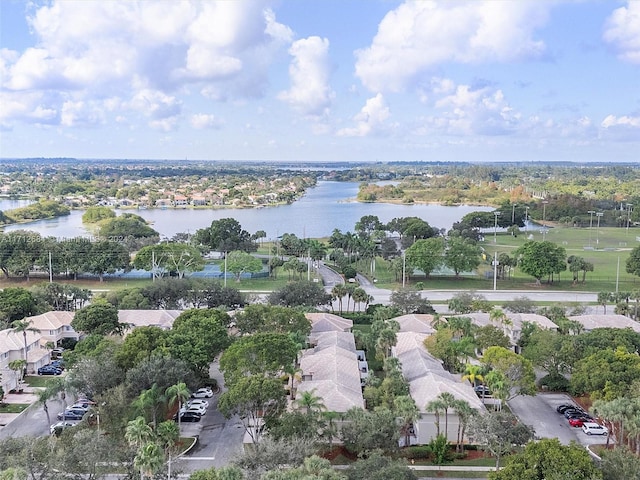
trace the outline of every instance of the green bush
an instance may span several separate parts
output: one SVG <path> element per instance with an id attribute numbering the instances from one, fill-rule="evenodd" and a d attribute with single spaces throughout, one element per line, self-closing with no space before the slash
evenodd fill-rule
<path id="1" fill-rule="evenodd" d="M 563 392 L 568 391 L 570 383 L 563 375 L 555 373 L 557 374 L 548 374 L 540 379 L 539 383 L 540 387 L 545 387 L 550 391 L 561 391 Z"/>
<path id="2" fill-rule="evenodd" d="M 432 454 L 431 448 L 427 445 L 423 445 L 419 446 L 412 446 L 404 448 L 401 452 L 401 454 L 404 458 L 417 460 L 420 459 L 429 459 Z"/>

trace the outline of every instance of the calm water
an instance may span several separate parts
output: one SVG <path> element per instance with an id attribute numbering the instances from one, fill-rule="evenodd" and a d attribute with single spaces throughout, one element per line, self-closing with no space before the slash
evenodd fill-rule
<path id="1" fill-rule="evenodd" d="M 355 224 L 362 216 L 375 215 L 385 224 L 394 218 L 416 216 L 426 221 L 433 227 L 449 229 L 452 225 L 466 214 L 473 211 L 492 211 L 492 207 L 465 206 L 415 205 L 402 205 L 359 203 L 354 201 L 358 191 L 359 183 L 331 182 L 319 182 L 317 186 L 309 191 L 302 199 L 290 205 L 263 208 L 206 210 L 202 209 L 170 209 L 126 210 L 141 216 L 150 222 L 153 228 L 163 236 L 171 237 L 177 233 L 193 233 L 198 229 L 209 226 L 213 220 L 219 220 L 223 218 L 235 218 L 250 234 L 260 230 L 265 231 L 269 240 L 285 233 L 292 233 L 302 238 L 316 238 L 330 236 L 335 228 L 343 232 L 354 231 Z M 70 216 L 5 227 L 5 231 L 24 229 L 35 231 L 44 236 L 51 236 L 62 238 L 81 236 L 89 234 L 81 222 L 83 211 L 72 211 Z M 5 206 L 0 200 L 0 211 Z"/>

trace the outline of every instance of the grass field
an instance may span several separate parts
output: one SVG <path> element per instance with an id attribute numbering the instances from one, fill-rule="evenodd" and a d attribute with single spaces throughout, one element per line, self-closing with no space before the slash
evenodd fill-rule
<path id="1" fill-rule="evenodd" d="M 603 291 L 615 291 L 617 282 L 619 291 L 628 291 L 640 289 L 640 278 L 625 272 L 626 261 L 632 248 L 640 244 L 636 237 L 640 235 L 640 229 L 604 228 L 597 229 L 556 227 L 549 229 L 544 238 L 565 248 L 568 256 L 573 255 L 580 256 L 594 265 L 594 272 L 587 272 L 586 283 L 572 284 L 572 273 L 566 269 L 552 285 L 544 283 L 537 287 L 533 278 L 523 274 L 516 268 L 510 279 L 498 281 L 497 289 L 506 290 L 534 289 L 551 290 L 569 290 L 598 292 Z M 497 234 L 495 244 L 493 235 L 488 235 L 480 244 L 486 253 L 487 260 L 478 269 L 477 275 L 459 277 L 434 275 L 426 278 L 418 272 L 410 278 L 409 285 L 420 286 L 425 289 L 456 289 L 477 290 L 493 288 L 492 262 L 495 252 L 511 254 L 528 239 L 541 241 L 543 235 L 539 232 L 523 232 L 517 238 L 507 234 Z M 385 266 L 386 262 L 382 261 L 377 262 L 376 271 L 377 285 L 382 288 L 397 289 L 399 284 Z"/>

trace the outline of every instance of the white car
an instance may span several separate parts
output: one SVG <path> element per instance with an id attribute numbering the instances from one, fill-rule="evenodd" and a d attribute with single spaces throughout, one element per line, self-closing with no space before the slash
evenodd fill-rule
<path id="1" fill-rule="evenodd" d="M 87 411 L 90 409 L 90 405 L 87 403 L 78 402 L 73 405 L 66 408 L 69 410 L 82 410 Z"/>
<path id="2" fill-rule="evenodd" d="M 582 426 L 582 430 L 588 435 L 608 435 L 608 429 L 600 424 L 592 422 L 585 422 Z"/>
<path id="3" fill-rule="evenodd" d="M 76 426 L 77 422 L 64 421 L 60 421 L 50 426 L 50 432 L 52 435 L 61 433 L 63 429 Z"/>
<path id="4" fill-rule="evenodd" d="M 205 408 L 209 408 L 209 403 L 207 400 L 201 399 L 192 399 L 188 401 L 187 401 L 186 405 L 189 406 L 197 406 L 201 405 L 205 407 Z"/>
<path id="5" fill-rule="evenodd" d="M 187 406 L 186 408 L 184 407 L 179 411 L 182 413 L 187 412 L 191 412 L 196 413 L 202 416 L 206 414 L 207 410 L 203 405 L 194 405 L 192 406 Z"/>
<path id="6" fill-rule="evenodd" d="M 194 398 L 209 398 L 213 397 L 213 392 L 211 388 L 209 387 L 204 387 L 206 388 L 201 388 L 199 389 L 191 395 Z"/>

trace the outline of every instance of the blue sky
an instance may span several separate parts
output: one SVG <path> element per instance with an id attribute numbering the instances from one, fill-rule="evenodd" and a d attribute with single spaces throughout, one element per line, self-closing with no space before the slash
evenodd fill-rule
<path id="1" fill-rule="evenodd" d="M 318 0 L 44 1 L 4 0 L 0 1 L 0 157 L 44 157 L 306 161 L 612 161 L 638 162 L 640 149 L 640 1 L 481 0 L 467 1 Z"/>

